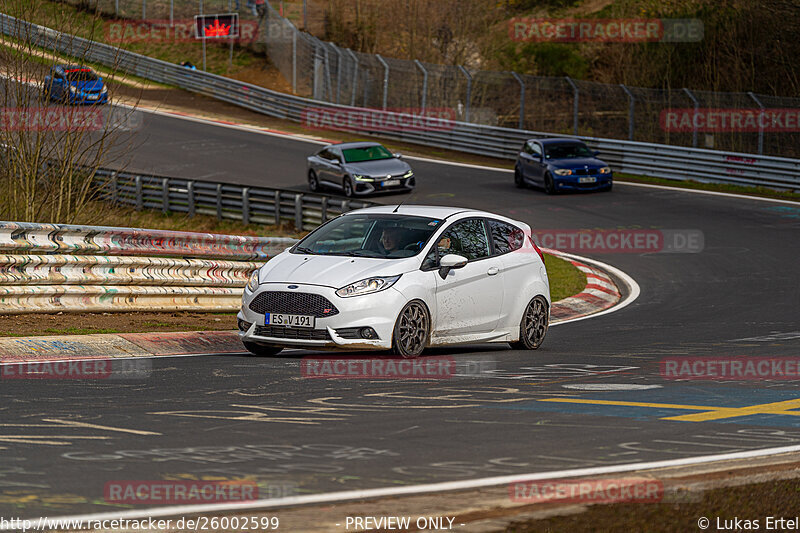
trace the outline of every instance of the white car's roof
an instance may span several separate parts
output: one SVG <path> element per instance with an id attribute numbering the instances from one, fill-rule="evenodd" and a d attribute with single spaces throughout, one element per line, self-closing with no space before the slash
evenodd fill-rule
<path id="1" fill-rule="evenodd" d="M 400 205 L 399 209 L 395 213 L 412 216 L 421 216 L 440 219 L 446 218 L 456 214 L 470 214 L 476 216 L 490 216 L 495 217 L 499 215 L 472 209 L 442 206 L 413 205 Z M 364 213 L 393 213 L 398 205 L 386 205 L 360 209 L 348 212 L 347 214 Z"/>

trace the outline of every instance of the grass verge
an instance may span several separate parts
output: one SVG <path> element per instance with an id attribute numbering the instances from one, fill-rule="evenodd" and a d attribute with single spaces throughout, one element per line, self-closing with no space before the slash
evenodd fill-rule
<path id="1" fill-rule="evenodd" d="M 545 254 L 545 265 L 550 283 L 551 299 L 554 302 L 581 292 L 587 283 L 586 276 L 571 263 L 563 259 L 551 255 Z"/>

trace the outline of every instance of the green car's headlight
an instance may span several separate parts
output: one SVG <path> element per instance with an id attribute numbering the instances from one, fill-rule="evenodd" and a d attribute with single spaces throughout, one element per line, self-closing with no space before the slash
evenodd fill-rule
<path id="1" fill-rule="evenodd" d="M 337 295 L 343 298 L 368 294 L 378 292 L 386 289 L 392 286 L 401 277 L 401 275 L 386 277 L 376 277 L 364 279 L 341 288 L 336 291 Z"/>
<path id="2" fill-rule="evenodd" d="M 259 270 L 257 269 L 252 273 L 246 286 L 248 291 L 252 292 L 258 288 L 259 282 Z"/>

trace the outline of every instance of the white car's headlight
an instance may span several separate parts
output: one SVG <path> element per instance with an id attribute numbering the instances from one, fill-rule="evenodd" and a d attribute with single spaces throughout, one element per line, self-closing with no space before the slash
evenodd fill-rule
<path id="1" fill-rule="evenodd" d="M 364 279 L 341 288 L 336 291 L 337 295 L 344 298 L 349 297 L 363 295 L 381 291 L 391 287 L 402 276 L 398 275 L 397 276 L 381 277 L 376 277 Z"/>
<path id="2" fill-rule="evenodd" d="M 249 280 L 247 284 L 247 288 L 250 293 L 256 290 L 259 284 L 259 271 L 257 268 L 251 275 Z"/>
<path id="3" fill-rule="evenodd" d="M 599 169 L 599 173 L 602 174 L 607 174 L 611 173 L 611 171 L 610 167 L 604 167 Z"/>
<path id="4" fill-rule="evenodd" d="M 568 169 L 558 169 L 554 171 L 554 173 L 561 176 L 565 176 L 573 174 L 572 170 Z"/>

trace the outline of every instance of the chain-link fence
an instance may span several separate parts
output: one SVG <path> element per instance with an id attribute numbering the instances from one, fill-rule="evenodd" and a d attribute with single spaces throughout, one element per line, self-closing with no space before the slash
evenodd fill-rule
<path id="1" fill-rule="evenodd" d="M 258 50 L 266 49 L 269 58 L 291 86 L 295 94 L 323 101 L 361 107 L 436 113 L 446 110 L 458 121 L 571 135 L 589 136 L 788 157 L 800 157 L 800 98 L 777 97 L 750 93 L 726 93 L 683 89 L 652 89 L 561 78 L 523 75 L 512 72 L 478 71 L 455 65 L 438 65 L 356 52 L 319 39 L 299 29 L 281 14 L 283 2 L 273 1 L 278 9 L 265 0 L 64 0 L 75 4 L 82 3 L 105 13 L 137 19 L 188 19 L 199 13 L 239 12 L 242 19 L 258 22 L 258 33 L 248 44 Z M 674 110 L 684 121 L 680 127 L 671 126 L 667 113 Z M 737 114 L 758 122 L 736 126 Z M 760 110 L 778 111 L 778 118 L 759 115 Z M 711 126 L 711 120 L 728 120 L 728 125 Z"/>

